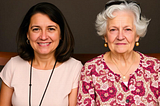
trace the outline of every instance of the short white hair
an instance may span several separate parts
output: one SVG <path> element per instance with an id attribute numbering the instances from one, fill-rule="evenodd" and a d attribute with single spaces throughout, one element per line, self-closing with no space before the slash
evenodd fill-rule
<path id="1" fill-rule="evenodd" d="M 115 16 L 114 17 L 113 12 L 118 11 L 130 11 L 135 15 L 135 19 L 134 17 L 135 20 L 134 22 L 136 29 L 136 34 L 140 36 L 140 37 L 144 37 L 146 34 L 148 25 L 150 20 L 146 19 L 145 17 L 141 16 L 141 11 L 140 7 L 137 3 L 133 2 L 128 3 L 124 0 L 115 0 L 117 1 L 124 1 L 124 3 L 112 5 L 107 8 L 97 15 L 96 23 L 95 24 L 98 35 L 102 37 L 103 38 L 106 33 L 107 25 L 107 18 L 113 19 Z M 114 2 L 116 1 L 114 0 L 112 0 L 106 3 Z"/>

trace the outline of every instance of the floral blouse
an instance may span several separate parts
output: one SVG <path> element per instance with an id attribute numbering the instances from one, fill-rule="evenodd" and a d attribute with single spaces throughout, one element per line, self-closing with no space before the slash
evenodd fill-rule
<path id="1" fill-rule="evenodd" d="M 160 106 L 160 62 L 158 59 L 151 57 L 145 55 L 139 52 L 140 56 L 140 63 L 136 71 L 130 75 L 130 78 L 127 86 L 123 83 L 122 79 L 119 74 L 114 73 L 106 64 L 103 57 L 104 56 L 103 54 L 87 62 L 86 62 L 81 71 L 81 75 L 79 83 L 78 94 L 78 106 Z"/>

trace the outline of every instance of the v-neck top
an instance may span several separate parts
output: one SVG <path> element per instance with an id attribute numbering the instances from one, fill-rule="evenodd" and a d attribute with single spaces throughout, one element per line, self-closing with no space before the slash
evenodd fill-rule
<path id="1" fill-rule="evenodd" d="M 156 106 L 160 105 L 160 62 L 158 59 L 151 57 L 145 55 L 139 52 L 138 52 L 140 56 L 140 61 L 139 65 L 135 71 L 131 74 L 127 86 L 124 84 L 120 75 L 115 73 L 109 68 L 105 62 L 104 58 L 104 54 L 103 54 L 92 59 L 90 61 L 86 62 L 81 71 L 81 77 L 79 82 L 78 103 L 79 106 L 83 106 L 85 105 L 90 106 L 94 106 L 96 103 L 96 106 L 144 106 L 148 105 L 152 106 Z"/>

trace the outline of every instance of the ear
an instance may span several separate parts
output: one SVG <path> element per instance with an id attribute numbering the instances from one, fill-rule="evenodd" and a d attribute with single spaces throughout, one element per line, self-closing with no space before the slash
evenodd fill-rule
<path id="1" fill-rule="evenodd" d="M 136 37 L 136 42 L 139 41 L 140 36 L 138 34 Z"/>
<path id="2" fill-rule="evenodd" d="M 108 41 L 106 35 L 104 35 L 104 39 L 107 44 Z"/>
<path id="3" fill-rule="evenodd" d="M 27 37 L 29 41 L 30 39 L 29 38 L 29 34 L 27 32 Z"/>

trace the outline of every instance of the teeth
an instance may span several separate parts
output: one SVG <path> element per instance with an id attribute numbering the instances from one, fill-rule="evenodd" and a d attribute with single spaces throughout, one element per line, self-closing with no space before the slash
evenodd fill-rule
<path id="1" fill-rule="evenodd" d="M 39 43 L 37 44 L 44 45 L 48 45 L 50 43 Z"/>

